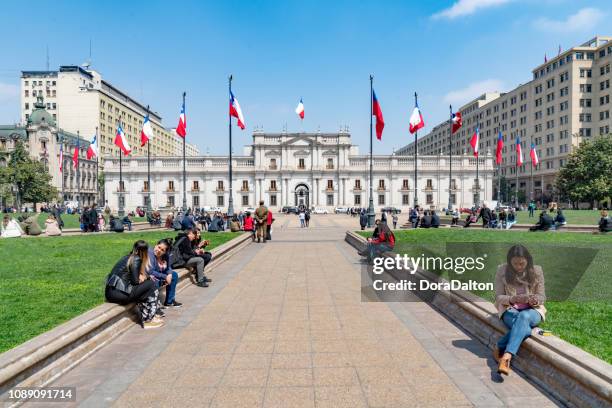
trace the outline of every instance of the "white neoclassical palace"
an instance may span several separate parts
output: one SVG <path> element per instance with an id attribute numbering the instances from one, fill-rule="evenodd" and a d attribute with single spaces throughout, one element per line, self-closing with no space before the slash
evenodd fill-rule
<path id="1" fill-rule="evenodd" d="M 326 207 L 332 209 L 337 206 L 367 207 L 369 198 L 369 154 L 359 154 L 348 132 L 330 133 L 272 133 L 254 132 L 252 145 L 245 146 L 243 155 L 233 155 L 233 194 L 234 210 L 239 211 L 246 207 L 255 207 L 260 198 L 274 210 L 284 206 Z M 228 156 L 202 156 L 186 158 L 186 198 L 188 207 L 216 206 L 226 209 L 229 201 Z M 414 160 L 412 156 L 387 155 L 374 155 L 373 160 L 373 192 L 376 211 L 383 207 L 396 207 L 406 210 L 414 204 Z M 117 156 L 107 156 L 105 160 L 105 199 L 113 211 L 117 210 L 121 199 L 127 211 L 146 204 L 147 189 L 147 157 L 131 157 L 122 159 L 122 189 L 120 185 L 119 160 Z M 427 208 L 446 209 L 449 197 L 449 158 L 442 156 L 419 156 L 417 161 L 418 175 L 417 196 L 418 204 Z M 151 204 L 153 208 L 180 207 L 183 203 L 182 157 L 151 157 Z M 476 185 L 476 159 L 471 156 L 455 156 L 453 160 L 452 187 L 450 192 L 455 206 L 471 207 L 475 201 Z M 492 198 L 493 160 L 490 154 L 479 158 L 480 201 L 486 201 Z"/>

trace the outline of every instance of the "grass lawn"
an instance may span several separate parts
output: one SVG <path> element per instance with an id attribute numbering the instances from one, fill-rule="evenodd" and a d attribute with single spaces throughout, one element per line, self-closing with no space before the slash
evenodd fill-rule
<path id="1" fill-rule="evenodd" d="M 600 218 L 600 212 L 596 210 L 564 210 L 563 213 L 565 216 L 568 224 L 577 225 L 597 225 Z M 517 222 L 520 224 L 535 224 L 541 211 L 536 210 L 533 217 L 530 218 L 528 211 L 520 211 L 516 212 L 517 216 Z M 462 214 L 460 219 L 465 219 L 468 214 Z M 449 219 L 450 217 L 442 216 Z"/>
<path id="2" fill-rule="evenodd" d="M 175 231 L 156 231 L 150 232 L 123 234 L 108 234 L 29 239 L 4 239 L 0 241 L 0 248 L 2 255 L 0 287 L 0 325 L 2 334 L 0 338 L 0 352 L 10 349 L 104 302 L 105 278 L 120 257 L 127 254 L 136 240 L 143 239 L 152 244 L 161 238 L 177 236 Z M 208 248 L 213 248 L 238 236 L 238 233 L 204 233 L 204 237 L 212 242 Z"/>
<path id="3" fill-rule="evenodd" d="M 65 213 L 61 215 L 64 225 L 64 229 L 80 228 L 79 215 L 77 214 L 67 214 Z M 38 213 L 38 218 L 37 220 L 44 233 L 44 228 L 45 222 L 48 217 L 48 213 Z M 33 215 L 33 213 L 18 213 L 16 214 L 10 214 L 16 219 L 19 215 L 23 215 L 24 217 L 28 217 Z M 132 217 L 132 222 L 137 222 L 146 221 L 146 217 Z M 108 220 L 106 220 L 107 224 L 108 226 Z"/>
<path id="4" fill-rule="evenodd" d="M 395 231 L 396 241 L 395 251 L 401 254 L 452 257 L 487 255 L 486 268 L 480 274 L 466 273 L 461 277 L 453 272 L 433 271 L 447 278 L 472 279 L 482 282 L 493 282 L 497 265 L 504 262 L 508 247 L 513 244 L 525 244 L 534 258 L 534 263 L 542 266 L 545 274 L 548 312 L 542 327 L 552 331 L 556 335 L 612 364 L 612 267 L 612 235 L 595 235 L 579 233 L 541 233 L 509 231 L 447 229 L 424 229 L 418 230 Z M 489 301 L 494 301 L 494 292 L 475 292 Z M 370 234 L 359 231 L 364 237 Z"/>

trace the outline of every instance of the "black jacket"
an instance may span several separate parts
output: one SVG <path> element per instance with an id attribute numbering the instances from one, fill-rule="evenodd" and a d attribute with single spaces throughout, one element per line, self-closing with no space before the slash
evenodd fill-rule
<path id="1" fill-rule="evenodd" d="M 195 253 L 191 242 L 188 237 L 184 234 L 180 234 L 177 237 L 176 245 L 178 245 L 178 249 L 183 260 L 186 261 L 198 255 Z"/>
<path id="2" fill-rule="evenodd" d="M 128 268 L 128 261 L 130 256 L 127 255 L 123 257 L 116 263 L 111 272 L 107 277 L 107 285 L 126 293 L 131 293 L 132 287 L 139 284 L 139 278 L 141 263 L 140 257 L 135 256 L 131 265 Z"/>

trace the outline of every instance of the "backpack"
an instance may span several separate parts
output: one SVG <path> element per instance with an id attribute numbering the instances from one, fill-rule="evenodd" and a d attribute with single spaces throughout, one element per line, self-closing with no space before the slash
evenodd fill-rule
<path id="1" fill-rule="evenodd" d="M 179 216 L 175 217 L 172 224 L 172 228 L 176 231 L 182 230 L 182 217 L 177 217 Z"/>
<path id="2" fill-rule="evenodd" d="M 184 239 L 187 239 L 187 236 L 183 234 L 178 236 L 172 247 L 170 251 L 169 258 L 169 265 L 173 268 L 179 268 L 185 266 L 185 261 L 181 253 L 180 249 L 180 245 Z"/>

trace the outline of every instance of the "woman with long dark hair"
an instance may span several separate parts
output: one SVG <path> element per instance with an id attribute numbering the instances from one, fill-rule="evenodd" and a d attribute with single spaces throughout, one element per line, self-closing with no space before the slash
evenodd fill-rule
<path id="1" fill-rule="evenodd" d="M 495 288 L 496 296 L 495 305 L 498 311 L 498 315 L 510 331 L 500 338 L 494 350 L 494 357 L 499 363 L 498 372 L 506 375 L 510 374 L 510 364 L 512 357 L 516 355 L 524 339 L 530 336 L 532 328 L 538 325 L 545 318 L 546 310 L 544 306 L 545 298 L 544 274 L 541 267 L 534 264 L 533 259 L 526 247 L 522 245 L 513 245 L 507 253 L 507 262 L 499 266 L 496 275 Z"/>
<path id="2" fill-rule="evenodd" d="M 163 321 L 156 316 L 158 301 L 158 285 L 150 278 L 149 271 L 149 264 L 148 245 L 144 240 L 139 240 L 134 243 L 131 253 L 121 258 L 116 264 L 107 278 L 107 282 L 105 292 L 105 297 L 109 302 L 123 305 L 136 302 L 138 306 L 141 323 L 144 329 L 155 328 L 163 326 Z"/>
<path id="3" fill-rule="evenodd" d="M 378 225 L 377 235 L 371 238 L 368 238 L 368 244 L 365 252 L 360 252 L 360 255 L 367 256 L 369 262 L 371 261 L 376 257 L 386 252 L 393 250 L 395 243 L 395 238 L 393 233 L 386 223 L 381 221 Z"/>

